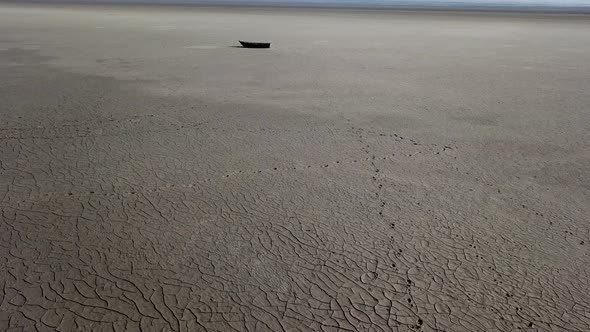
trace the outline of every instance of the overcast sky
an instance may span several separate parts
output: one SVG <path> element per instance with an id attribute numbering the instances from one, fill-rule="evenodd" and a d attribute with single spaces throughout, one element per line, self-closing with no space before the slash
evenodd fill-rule
<path id="1" fill-rule="evenodd" d="M 295 5 L 300 4 L 337 5 L 355 5 L 378 6 L 439 6 L 445 7 L 450 6 L 481 6 L 536 7 L 552 6 L 553 7 L 588 7 L 590 10 L 590 0 L 20 0 L 19 2 L 71 2 L 94 3 L 102 3 L 107 2 L 114 3 L 118 2 L 125 3 L 168 3 L 172 4 L 191 3 L 225 4 L 229 3 L 240 4 L 291 4 Z"/>

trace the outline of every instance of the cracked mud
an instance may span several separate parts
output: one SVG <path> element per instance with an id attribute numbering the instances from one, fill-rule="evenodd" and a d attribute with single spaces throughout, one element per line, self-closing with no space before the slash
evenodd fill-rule
<path id="1" fill-rule="evenodd" d="M 589 91 L 590 68 L 582 53 L 590 51 L 590 23 L 570 18 L 500 17 L 467 18 L 450 14 L 369 14 L 329 13 L 308 16 L 296 11 L 276 11 L 275 16 L 216 9 L 182 11 L 108 7 L 22 7 L 3 5 L 0 12 L 0 304 L 0 330 L 61 331 L 586 331 L 590 330 L 590 223 Z M 216 45 L 229 34 L 223 27 L 257 33 L 278 20 L 298 31 L 268 31 L 279 43 L 266 54 Z M 360 38 L 358 49 L 343 41 L 343 31 Z M 487 41 L 461 35 L 466 28 Z M 531 73 L 531 53 L 540 69 Z M 380 43 L 393 37 L 392 45 Z"/>

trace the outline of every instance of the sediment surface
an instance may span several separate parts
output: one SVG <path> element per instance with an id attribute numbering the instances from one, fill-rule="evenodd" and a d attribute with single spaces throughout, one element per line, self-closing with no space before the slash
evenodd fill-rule
<path id="1" fill-rule="evenodd" d="M 377 12 L 151 7 L 53 7 L 2 5 L 0 11 L 0 330 L 291 331 L 590 331 L 590 60 L 590 21 L 585 17 L 524 15 Z M 271 50 L 250 50 L 236 47 L 238 39 L 274 41 Z"/>

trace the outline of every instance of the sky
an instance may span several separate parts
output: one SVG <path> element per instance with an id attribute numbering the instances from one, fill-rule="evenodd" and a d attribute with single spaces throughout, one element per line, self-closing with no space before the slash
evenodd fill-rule
<path id="1" fill-rule="evenodd" d="M 583 8 L 590 10 L 590 0 L 20 0 L 20 2 L 51 2 L 108 3 L 150 3 L 173 4 L 241 4 L 264 4 L 287 5 L 314 5 L 337 6 L 355 6 L 378 7 L 465 7 L 504 7 L 508 8 L 512 7 L 521 8 L 549 7 L 572 8 L 572 7 Z"/>

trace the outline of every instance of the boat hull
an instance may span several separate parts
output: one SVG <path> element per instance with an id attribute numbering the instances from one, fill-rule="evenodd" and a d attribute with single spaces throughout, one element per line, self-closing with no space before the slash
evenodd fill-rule
<path id="1" fill-rule="evenodd" d="M 271 43 L 269 42 L 251 42 L 243 41 L 239 40 L 240 44 L 245 48 L 270 48 Z"/>

